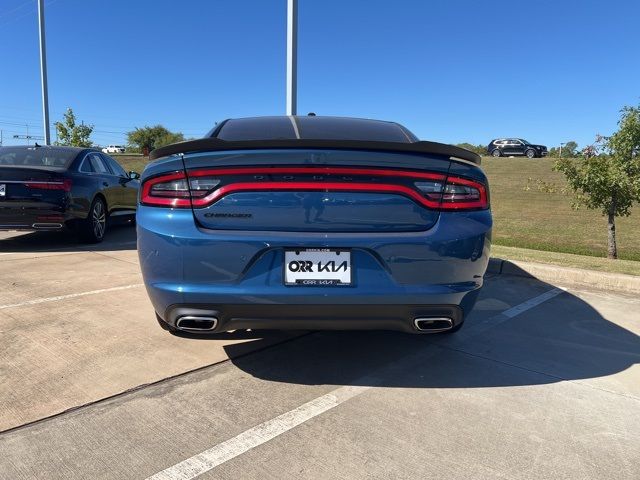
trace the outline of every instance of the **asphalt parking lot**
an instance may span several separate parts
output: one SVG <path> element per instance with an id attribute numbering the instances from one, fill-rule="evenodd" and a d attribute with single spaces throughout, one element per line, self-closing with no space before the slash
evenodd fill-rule
<path id="1" fill-rule="evenodd" d="M 505 275 L 488 277 L 482 296 L 464 328 L 453 336 L 413 336 L 390 332 L 234 332 L 207 338 L 175 337 L 158 328 L 139 274 L 134 229 L 125 227 L 113 229 L 105 242 L 96 247 L 77 245 L 66 234 L 0 233 L 0 479 L 67 478 L 263 478 L 640 478 L 640 298 L 619 293 L 587 290 Z"/>

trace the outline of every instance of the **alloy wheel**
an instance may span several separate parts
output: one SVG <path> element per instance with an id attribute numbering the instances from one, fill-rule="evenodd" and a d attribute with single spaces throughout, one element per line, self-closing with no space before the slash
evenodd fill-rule
<path id="1" fill-rule="evenodd" d="M 94 234 L 97 239 L 102 239 L 104 235 L 106 224 L 106 215 L 104 207 L 102 201 L 97 201 L 94 206 L 92 212 L 92 225 Z"/>

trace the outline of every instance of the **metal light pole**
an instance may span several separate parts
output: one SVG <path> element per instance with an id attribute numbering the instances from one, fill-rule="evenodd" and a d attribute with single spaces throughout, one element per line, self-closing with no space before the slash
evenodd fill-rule
<path id="1" fill-rule="evenodd" d="M 297 115 L 297 28 L 298 18 L 297 0 L 287 0 L 287 61 L 286 84 L 286 115 Z"/>
<path id="2" fill-rule="evenodd" d="M 48 88 L 47 79 L 46 56 L 45 33 L 44 2 L 44 0 L 38 0 L 39 39 L 40 41 L 40 61 L 41 73 L 42 93 L 43 111 L 44 133 L 44 141 L 45 145 L 50 145 L 49 109 L 48 104 Z"/>

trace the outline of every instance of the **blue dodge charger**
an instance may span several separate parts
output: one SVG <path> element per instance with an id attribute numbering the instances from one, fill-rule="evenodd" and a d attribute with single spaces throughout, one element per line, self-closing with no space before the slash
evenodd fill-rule
<path id="1" fill-rule="evenodd" d="M 238 329 L 388 329 L 414 333 L 452 332 L 458 330 L 477 299 L 488 262 L 492 225 L 487 178 L 479 166 L 480 156 L 463 149 L 439 143 L 422 141 L 398 123 L 362 119 L 313 116 L 276 116 L 232 119 L 220 123 L 205 138 L 174 144 L 154 150 L 142 175 L 137 214 L 138 248 L 144 281 L 161 326 L 172 332 L 220 332 Z"/>

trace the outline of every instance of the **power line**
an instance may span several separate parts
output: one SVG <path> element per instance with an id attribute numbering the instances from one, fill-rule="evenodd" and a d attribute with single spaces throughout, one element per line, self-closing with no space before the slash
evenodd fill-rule
<path id="1" fill-rule="evenodd" d="M 1 28 L 12 23 L 17 21 L 29 15 L 33 14 L 33 10 L 29 10 L 6 22 L 2 23 L 0 23 L 0 28 Z M 46 5 L 47 7 L 59 0 L 50 0 Z M 28 3 L 33 4 L 33 1 Z"/>

